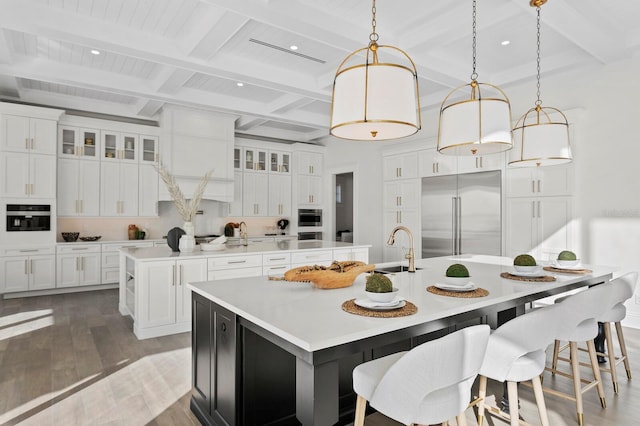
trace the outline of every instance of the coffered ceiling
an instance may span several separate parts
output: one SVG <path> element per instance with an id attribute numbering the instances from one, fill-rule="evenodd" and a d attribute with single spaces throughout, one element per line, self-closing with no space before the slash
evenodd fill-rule
<path id="1" fill-rule="evenodd" d="M 365 0 L 0 0 L 0 99 L 156 121 L 163 106 L 171 104 L 236 114 L 237 133 L 311 142 L 327 136 L 333 77 L 341 61 L 351 52 L 366 45 L 371 29 L 371 1 Z M 403 48 L 417 65 L 423 113 L 433 111 L 452 88 L 468 83 L 471 70 L 471 0 L 377 0 L 377 28 L 381 43 Z M 640 52 L 640 0 L 550 0 L 542 9 L 543 77 L 559 73 L 579 72 L 586 67 L 602 66 Z M 478 79 L 508 88 L 535 79 L 535 11 L 526 0 L 478 0 Z"/>

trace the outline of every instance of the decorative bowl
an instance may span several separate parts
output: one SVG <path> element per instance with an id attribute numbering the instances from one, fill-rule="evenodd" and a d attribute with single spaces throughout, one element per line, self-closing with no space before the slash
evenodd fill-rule
<path id="1" fill-rule="evenodd" d="M 394 287 L 391 292 L 382 292 L 384 293 L 364 291 L 369 299 L 375 302 L 380 302 L 384 303 L 393 301 L 398 295 L 399 289 Z"/>
<path id="2" fill-rule="evenodd" d="M 79 232 L 62 232 L 61 235 L 65 242 L 76 242 L 79 236 Z"/>
<path id="3" fill-rule="evenodd" d="M 316 265 L 304 266 L 291 269 L 285 272 L 284 277 L 285 281 L 308 282 L 313 283 L 314 287 L 322 289 L 335 289 L 351 286 L 358 275 L 364 272 L 370 272 L 375 268 L 375 264 L 367 264 L 357 261 L 334 261 L 330 266 L 322 266 Z"/>
<path id="4" fill-rule="evenodd" d="M 451 277 L 445 276 L 445 282 L 448 284 L 456 286 L 464 286 L 468 284 L 470 280 L 470 277 Z"/>
<path id="5" fill-rule="evenodd" d="M 101 236 L 88 236 L 86 237 L 80 237 L 80 240 L 89 242 L 94 241 L 100 240 Z"/>
<path id="6" fill-rule="evenodd" d="M 577 260 L 556 260 L 557 265 L 560 267 L 574 267 L 580 264 L 580 259 L 575 259 Z"/>
<path id="7" fill-rule="evenodd" d="M 526 266 L 514 265 L 514 267 L 518 272 L 529 273 L 535 273 L 540 271 L 542 267 L 539 265 L 530 266 Z"/>

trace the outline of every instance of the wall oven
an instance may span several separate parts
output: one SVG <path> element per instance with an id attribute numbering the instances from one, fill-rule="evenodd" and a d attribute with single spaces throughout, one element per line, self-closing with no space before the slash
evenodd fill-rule
<path id="1" fill-rule="evenodd" d="M 322 209 L 298 209 L 298 227 L 322 227 Z"/>
<path id="2" fill-rule="evenodd" d="M 6 204 L 6 232 L 51 231 L 51 205 L 47 204 Z"/>
<path id="3" fill-rule="evenodd" d="M 306 232 L 298 232 L 298 240 L 322 240 L 322 232 L 314 231 L 310 231 Z"/>

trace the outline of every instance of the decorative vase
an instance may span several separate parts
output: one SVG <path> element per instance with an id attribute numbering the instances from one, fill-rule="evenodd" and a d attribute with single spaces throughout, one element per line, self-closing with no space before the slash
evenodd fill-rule
<path id="1" fill-rule="evenodd" d="M 186 221 L 183 226 L 185 233 L 188 236 L 194 237 L 195 233 L 195 230 L 193 222 L 189 221 Z"/>
<path id="2" fill-rule="evenodd" d="M 181 236 L 179 243 L 179 251 L 187 253 L 188 252 L 193 252 L 195 249 L 195 239 L 192 235 L 188 235 L 186 234 Z"/>

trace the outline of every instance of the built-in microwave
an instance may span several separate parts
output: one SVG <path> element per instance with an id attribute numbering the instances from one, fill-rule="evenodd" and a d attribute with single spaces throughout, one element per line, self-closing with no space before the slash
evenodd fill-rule
<path id="1" fill-rule="evenodd" d="M 310 231 L 308 232 L 298 232 L 298 240 L 322 240 L 322 232 Z"/>
<path id="2" fill-rule="evenodd" d="M 318 227 L 322 226 L 322 209 L 298 209 L 298 227 Z"/>
<path id="3" fill-rule="evenodd" d="M 47 204 L 6 204 L 6 232 L 41 231 L 51 231 L 51 205 Z"/>

